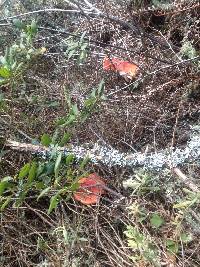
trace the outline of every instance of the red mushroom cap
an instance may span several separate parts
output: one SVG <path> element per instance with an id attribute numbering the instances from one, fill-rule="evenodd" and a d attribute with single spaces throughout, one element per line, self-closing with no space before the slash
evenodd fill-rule
<path id="1" fill-rule="evenodd" d="M 101 195 L 105 193 L 103 186 L 105 186 L 105 183 L 102 178 L 95 173 L 93 173 L 89 175 L 89 176 L 81 178 L 78 182 L 79 184 L 79 189 L 75 192 L 73 193 L 74 197 L 74 199 L 86 205 L 96 204 L 99 200 Z"/>
<path id="2" fill-rule="evenodd" d="M 117 58 L 111 58 L 105 57 L 103 61 L 103 69 L 107 71 L 110 70 L 116 71 L 119 72 L 120 75 L 125 76 L 131 79 L 135 77 L 139 69 L 137 65 L 129 62 L 128 61 L 124 61 Z"/>

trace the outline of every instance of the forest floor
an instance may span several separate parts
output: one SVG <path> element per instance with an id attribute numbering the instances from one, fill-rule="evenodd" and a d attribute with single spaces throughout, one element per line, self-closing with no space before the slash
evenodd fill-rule
<path id="1" fill-rule="evenodd" d="M 81 162 L 71 161 L 70 155 L 65 160 L 55 153 L 48 158 L 39 156 L 28 151 L 14 150 L 6 145 L 8 140 L 53 147 L 68 146 L 91 146 L 98 144 L 113 148 L 122 153 L 130 152 L 155 153 L 168 149 L 185 148 L 192 135 L 194 129 L 200 129 L 200 8 L 199 1 L 142 0 L 72 1 L 59 0 L 53 1 L 9 0 L 0 2 L 0 180 L 0 204 L 1 210 L 0 241 L 0 266 L 7 267 L 41 266 L 58 267 L 108 267 L 185 266 L 200 266 L 199 244 L 200 232 L 200 179 L 200 161 L 186 162 L 175 169 L 170 167 L 149 170 L 141 167 L 128 168 L 115 165 L 96 164 L 86 160 Z M 83 205 L 74 199 L 73 193 L 78 188 L 72 187 L 79 177 L 94 172 L 101 176 L 110 190 L 94 205 Z M 139 68 L 130 80 L 116 72 L 103 70 L 103 61 L 105 57 L 116 58 L 135 64 Z"/>

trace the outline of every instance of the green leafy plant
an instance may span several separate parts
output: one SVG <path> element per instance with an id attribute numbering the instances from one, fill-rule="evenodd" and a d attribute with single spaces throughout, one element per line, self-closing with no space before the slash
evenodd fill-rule
<path id="1" fill-rule="evenodd" d="M 166 247 L 169 252 L 173 254 L 177 254 L 179 249 L 179 245 L 178 242 L 175 241 L 171 239 L 167 239 L 165 242 Z"/>
<path id="2" fill-rule="evenodd" d="M 14 177 L 6 177 L 1 180 L 0 185 L 0 208 L 2 212 L 11 202 L 15 207 L 19 207 L 23 202 L 31 196 L 35 198 L 39 201 L 40 198 L 47 196 L 50 200 L 48 211 L 49 214 L 55 209 L 61 200 L 67 200 L 71 197 L 73 192 L 79 188 L 77 181 L 81 176 L 86 174 L 85 169 L 88 161 L 84 160 L 78 164 L 75 162 L 75 158 L 71 153 L 67 156 L 63 156 L 62 153 L 57 153 L 55 148 L 50 156 L 50 159 L 46 160 L 34 160 L 25 164 L 19 171 L 19 173 Z"/>
<path id="3" fill-rule="evenodd" d="M 160 228 L 164 223 L 164 219 L 157 213 L 155 213 L 151 216 L 150 221 L 152 227 L 158 229 L 156 228 Z"/>
<path id="4" fill-rule="evenodd" d="M 126 189 L 130 188 L 128 189 L 132 190 L 132 194 L 143 194 L 147 192 L 155 192 L 160 190 L 160 189 L 157 183 L 156 177 L 153 177 L 152 174 L 150 174 L 141 170 L 142 171 L 138 171 L 133 177 L 131 177 L 123 182 L 123 187 Z"/>
<path id="5" fill-rule="evenodd" d="M 31 24 L 26 25 L 22 22 L 18 20 L 13 20 L 13 24 L 19 32 L 20 38 L 11 46 L 7 48 L 3 56 L 0 56 L 0 85 L 9 83 L 10 84 L 14 84 L 21 79 L 24 72 L 27 68 L 32 59 L 40 54 L 42 54 L 45 52 L 45 48 L 41 48 L 37 49 L 33 47 L 33 41 L 37 33 L 37 26 L 35 21 L 32 21 Z"/>
<path id="6" fill-rule="evenodd" d="M 157 8 L 163 9 L 164 10 L 169 8 L 170 6 L 171 1 L 169 0 L 153 0 L 151 1 L 153 5 Z"/>
<path id="7" fill-rule="evenodd" d="M 67 102 L 68 102 L 69 114 L 65 117 L 60 119 L 57 123 L 59 125 L 63 127 L 67 127 L 72 126 L 76 123 L 84 123 L 90 116 L 93 112 L 97 110 L 98 103 L 99 105 L 101 101 L 105 100 L 105 97 L 103 93 L 104 91 L 104 81 L 102 80 L 97 88 L 94 89 L 87 99 L 85 99 L 81 109 L 79 109 L 77 104 L 72 103 L 72 101 L 70 97 L 68 97 Z"/>
<path id="8" fill-rule="evenodd" d="M 71 36 L 65 40 L 65 44 L 66 43 L 68 48 L 67 49 L 65 52 L 65 54 L 68 58 L 69 59 L 73 58 L 77 60 L 78 64 L 82 64 L 86 59 L 88 55 L 88 48 L 89 44 L 87 40 L 86 42 L 84 38 L 86 34 L 86 32 L 83 32 L 83 33 L 80 38 L 79 38 L 72 36 Z"/>
<path id="9" fill-rule="evenodd" d="M 158 254 L 158 250 L 151 240 L 152 239 L 148 236 L 147 236 L 142 233 L 135 227 L 128 225 L 126 231 L 125 229 L 124 233 L 127 239 L 128 245 L 133 251 L 135 255 L 131 257 L 134 263 L 138 263 L 140 261 L 145 261 L 146 263 L 150 263 L 154 265 L 155 266 L 161 266 L 159 261 Z"/>
<path id="10" fill-rule="evenodd" d="M 197 56 L 197 52 L 190 41 L 184 41 L 180 51 L 180 54 L 184 57 L 188 59 L 191 59 Z"/>

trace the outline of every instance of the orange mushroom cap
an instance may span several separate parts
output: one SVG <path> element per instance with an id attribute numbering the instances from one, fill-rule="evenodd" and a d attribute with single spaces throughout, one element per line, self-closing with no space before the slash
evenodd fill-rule
<path id="1" fill-rule="evenodd" d="M 117 71 L 121 75 L 131 79 L 135 77 L 139 69 L 137 65 L 129 62 L 128 61 L 124 61 L 117 58 L 111 58 L 105 57 L 103 61 L 103 69 L 107 71 L 110 70 Z"/>
<path id="2" fill-rule="evenodd" d="M 96 204 L 99 200 L 101 195 L 105 193 L 103 186 L 105 186 L 105 183 L 102 178 L 95 173 L 93 173 L 89 175 L 89 176 L 81 178 L 78 182 L 79 184 L 79 189 L 75 192 L 73 193 L 74 197 L 74 199 L 86 205 Z"/>

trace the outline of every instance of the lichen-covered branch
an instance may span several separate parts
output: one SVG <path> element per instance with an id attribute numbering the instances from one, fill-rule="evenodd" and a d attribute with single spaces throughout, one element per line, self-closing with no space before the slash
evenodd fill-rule
<path id="1" fill-rule="evenodd" d="M 17 142 L 10 140 L 7 141 L 6 145 L 12 149 L 22 151 L 28 151 L 43 157 L 48 157 L 53 150 L 59 152 L 63 152 L 64 155 L 73 154 L 76 156 L 77 160 L 87 157 L 95 164 L 101 163 L 108 166 L 131 167 L 142 167 L 146 169 L 161 169 L 165 167 L 175 167 L 183 164 L 187 162 L 192 162 L 200 160 L 200 130 L 197 130 L 192 136 L 190 140 L 184 149 L 176 148 L 173 152 L 167 149 L 156 153 L 123 153 L 115 149 L 104 146 L 102 146 L 97 143 L 91 148 L 86 145 L 82 146 L 78 146 L 70 144 L 68 147 L 46 147 L 39 145 L 35 145 L 24 143 Z"/>

